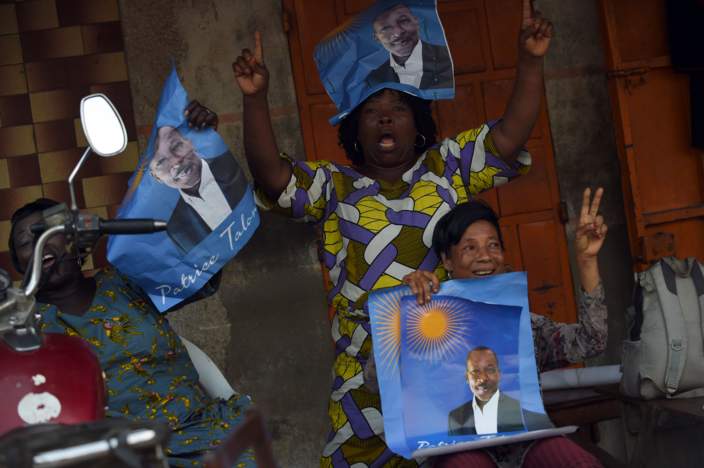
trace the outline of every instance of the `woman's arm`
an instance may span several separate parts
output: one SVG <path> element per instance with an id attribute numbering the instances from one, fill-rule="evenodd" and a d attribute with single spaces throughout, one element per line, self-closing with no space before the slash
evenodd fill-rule
<path id="1" fill-rule="evenodd" d="M 271 200 L 276 200 L 287 185 L 291 177 L 292 169 L 289 163 L 280 157 L 273 130 L 270 117 L 267 97 L 269 74 L 264 64 L 262 42 L 260 32 L 255 32 L 255 50 L 253 55 L 249 49 L 243 49 L 242 53 L 232 65 L 236 80 L 243 94 L 243 122 L 245 155 L 256 184 L 260 187 Z"/>
<path id="2" fill-rule="evenodd" d="M 543 58 L 547 51 L 553 34 L 553 27 L 551 22 L 543 18 L 539 12 L 533 11 L 530 0 L 523 0 L 523 19 L 519 39 L 519 55 L 516 80 L 502 120 L 491 129 L 491 136 L 495 146 L 501 157 L 508 161 L 514 160 L 528 139 L 538 117 L 543 91 Z"/>
<path id="3" fill-rule="evenodd" d="M 603 218 L 599 213 L 599 207 L 603 193 L 602 187 L 597 189 L 592 200 L 590 188 L 584 190 L 581 210 L 575 237 L 576 257 L 582 292 L 579 299 L 578 312 L 578 322 L 574 324 L 559 323 L 542 316 L 532 314 L 531 319 L 538 363 L 541 371 L 563 366 L 569 363 L 579 362 L 587 358 L 595 356 L 604 351 L 608 335 L 607 320 L 607 310 L 598 265 L 597 256 L 603 244 L 608 230 Z"/>
<path id="4" fill-rule="evenodd" d="M 533 333 L 537 364 L 540 372 L 562 367 L 601 354 L 606 348 L 608 334 L 607 317 L 607 311 L 603 287 L 599 284 L 591 293 L 582 292 L 578 300 L 578 322 L 569 324 L 554 321 L 544 316 L 536 314 L 531 314 L 531 322 Z"/>

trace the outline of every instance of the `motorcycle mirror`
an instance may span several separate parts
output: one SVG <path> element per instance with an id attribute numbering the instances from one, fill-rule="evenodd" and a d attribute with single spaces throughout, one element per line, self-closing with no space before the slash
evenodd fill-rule
<path id="1" fill-rule="evenodd" d="M 127 147 L 127 136 L 124 124 L 118 112 L 110 100 L 104 95 L 100 93 L 85 96 L 81 101 L 80 106 L 81 124 L 89 145 L 69 176 L 68 180 L 71 199 L 71 209 L 75 211 L 77 207 L 75 192 L 73 182 L 88 155 L 91 151 L 103 157 L 110 157 L 119 154 Z"/>
<path id="2" fill-rule="evenodd" d="M 81 101 L 80 110 L 82 127 L 89 145 L 93 152 L 103 157 L 115 156 L 125 150 L 127 143 L 127 136 L 124 124 L 119 114 L 113 104 L 105 95 L 98 93 L 84 97 Z"/>

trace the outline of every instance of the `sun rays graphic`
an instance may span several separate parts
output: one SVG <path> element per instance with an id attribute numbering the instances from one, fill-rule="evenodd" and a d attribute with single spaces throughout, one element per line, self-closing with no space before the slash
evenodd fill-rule
<path id="1" fill-rule="evenodd" d="M 401 336 L 400 301 L 404 294 L 400 291 L 395 291 L 381 296 L 375 306 L 378 326 L 377 327 L 377 334 L 378 340 L 381 345 L 379 350 L 381 359 L 377 359 L 377 364 L 385 367 L 388 371 L 393 372 L 398 369 Z"/>
<path id="2" fill-rule="evenodd" d="M 419 358 L 433 362 L 442 360 L 458 351 L 465 349 L 470 327 L 470 320 L 461 301 L 449 298 L 437 298 L 428 304 L 420 305 L 414 303 L 408 307 L 408 315 L 406 321 L 408 350 Z"/>

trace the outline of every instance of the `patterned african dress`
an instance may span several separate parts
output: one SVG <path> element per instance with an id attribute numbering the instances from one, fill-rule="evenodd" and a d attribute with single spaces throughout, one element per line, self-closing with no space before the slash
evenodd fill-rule
<path id="1" fill-rule="evenodd" d="M 445 140 L 425 152 L 397 183 L 371 179 L 346 166 L 324 161 L 293 162 L 293 172 L 288 185 L 275 204 L 258 192 L 259 204 L 265 208 L 272 208 L 293 218 L 322 224 L 324 261 L 329 271 L 332 284 L 328 299 L 334 310 L 332 333 L 336 348 L 329 412 L 332 428 L 322 454 L 321 467 L 416 466 L 415 462 L 406 460 L 393 453 L 385 446 L 379 394 L 370 393 L 364 386 L 363 370 L 371 349 L 370 323 L 364 307 L 369 290 L 400 285 L 405 275 L 419 269 L 434 271 L 442 280 L 446 275 L 431 247 L 433 230 L 438 220 L 453 207 L 474 195 L 498 185 L 528 170 L 531 156 L 523 151 L 513 165 L 508 165 L 497 156 L 487 124 Z"/>
<path id="2" fill-rule="evenodd" d="M 40 304 L 43 331 L 78 336 L 90 344 L 97 356 L 105 375 L 108 406 L 105 416 L 126 418 L 132 420 L 162 420 L 168 423 L 172 431 L 166 452 L 170 466 L 200 466 L 203 455 L 214 448 L 243 418 L 250 401 L 248 397 L 236 394 L 227 401 L 208 397 L 198 382 L 198 375 L 184 346 L 163 315 L 159 314 L 138 288 L 127 279 L 113 270 L 105 270 L 96 275 L 97 290 L 89 310 L 82 316 L 63 313 L 54 305 Z M 248 451 L 232 466 L 241 467 L 255 467 L 253 452 Z"/>

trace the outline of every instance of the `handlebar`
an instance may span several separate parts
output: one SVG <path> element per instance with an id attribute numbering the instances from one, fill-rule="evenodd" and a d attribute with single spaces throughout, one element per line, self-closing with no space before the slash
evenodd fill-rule
<path id="1" fill-rule="evenodd" d="M 99 229 L 104 234 L 143 234 L 161 231 L 166 229 L 166 223 L 162 221 L 150 219 L 126 219 L 122 220 L 99 220 Z"/>
<path id="2" fill-rule="evenodd" d="M 47 240 L 54 235 L 63 232 L 74 237 L 78 249 L 92 246 L 102 234 L 146 234 L 166 230 L 166 223 L 160 220 L 148 219 L 103 220 L 92 214 L 80 214 L 73 210 L 64 210 L 54 220 L 53 224 L 57 224 L 46 229 L 50 223 L 46 221 L 32 225 L 30 229 L 35 232 L 44 230 L 37 241 L 32 259 L 31 275 L 28 283 L 24 290 L 25 296 L 33 295 L 38 287 L 42 264 L 42 253 Z M 55 212 L 51 216 L 57 216 Z"/>
<path id="3" fill-rule="evenodd" d="M 33 466 L 40 467 L 51 467 L 70 466 L 82 462 L 90 461 L 110 453 L 118 447 L 122 446 L 126 448 L 137 449 L 144 447 L 154 446 L 159 442 L 157 433 L 151 429 L 137 429 L 132 431 L 104 439 L 63 448 L 59 448 L 40 453 L 33 457 Z"/>
<path id="4" fill-rule="evenodd" d="M 65 225 L 60 225 L 51 227 L 40 235 L 34 248 L 34 253 L 32 257 L 31 274 L 29 281 L 24 290 L 24 296 L 33 296 L 38 288 L 41 274 L 42 262 L 42 253 L 49 238 L 53 237 L 55 234 L 67 231 Z"/>
<path id="5" fill-rule="evenodd" d="M 26 286 L 18 289 L 12 288 L 7 284 L 0 284 L 0 339 L 11 345 L 16 351 L 36 349 L 40 340 L 30 339 L 36 332 L 33 326 L 34 320 L 32 312 L 34 307 L 34 297 L 39 287 L 43 263 L 43 253 L 48 240 L 56 234 L 63 233 L 73 242 L 73 248 L 79 253 L 90 252 L 98 238 L 104 234 L 146 234 L 166 230 L 166 221 L 147 219 L 101 220 L 97 215 L 89 213 L 82 214 L 75 210 L 70 210 L 63 204 L 44 210 L 42 222 L 33 225 L 29 228 L 35 235 L 40 233 L 33 250 L 33 255 L 25 277 Z"/>

